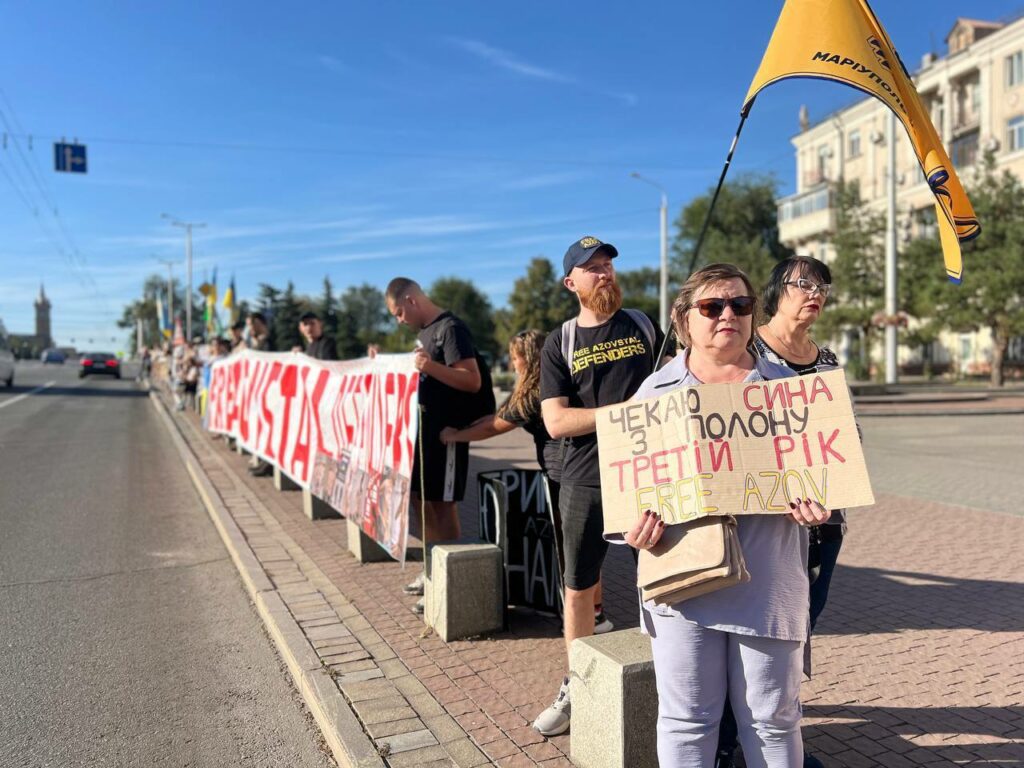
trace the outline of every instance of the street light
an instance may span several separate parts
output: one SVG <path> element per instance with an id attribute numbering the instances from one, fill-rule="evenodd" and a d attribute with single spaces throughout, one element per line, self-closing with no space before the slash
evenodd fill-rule
<path id="1" fill-rule="evenodd" d="M 667 243 L 667 227 L 668 209 L 667 192 L 660 184 L 643 176 L 637 172 L 632 172 L 631 177 L 646 183 L 658 189 L 661 193 L 660 220 L 660 274 L 659 297 L 659 324 L 664 333 L 668 333 L 668 266 Z"/>
<path id="2" fill-rule="evenodd" d="M 192 332 L 192 295 L 193 291 L 192 274 L 192 228 L 205 228 L 206 223 L 185 222 L 167 213 L 162 213 L 161 218 L 169 220 L 172 226 L 183 228 L 186 233 L 186 259 L 187 283 L 186 306 L 186 337 L 191 340 Z"/>

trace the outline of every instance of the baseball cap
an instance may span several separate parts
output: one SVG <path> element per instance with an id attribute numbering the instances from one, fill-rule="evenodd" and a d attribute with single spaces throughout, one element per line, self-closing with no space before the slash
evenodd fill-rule
<path id="1" fill-rule="evenodd" d="M 569 247 L 563 259 L 563 273 L 566 277 L 574 267 L 584 264 L 600 250 L 604 250 L 611 258 L 617 257 L 618 251 L 614 246 L 607 244 L 592 236 L 584 236 Z"/>
<path id="2" fill-rule="evenodd" d="M 300 316 L 300 322 L 304 322 L 310 320 L 320 320 L 318 314 L 312 311 L 307 311 Z"/>

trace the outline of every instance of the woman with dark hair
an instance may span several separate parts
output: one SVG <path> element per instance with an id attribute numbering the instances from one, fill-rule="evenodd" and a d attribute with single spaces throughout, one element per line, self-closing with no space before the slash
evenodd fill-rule
<path id="1" fill-rule="evenodd" d="M 831 274 L 827 265 L 813 257 L 795 256 L 780 261 L 773 269 L 763 292 L 765 314 L 769 319 L 757 329 L 753 344 L 755 353 L 772 362 L 787 366 L 801 375 L 839 367 L 835 354 L 827 347 L 816 344 L 810 336 L 810 329 L 821 314 L 831 291 Z M 818 569 L 810 590 L 810 621 L 813 628 L 826 603 L 831 579 L 838 557 L 846 527 L 844 510 L 835 510 L 826 524 L 811 532 L 811 564 Z"/>
<path id="2" fill-rule="evenodd" d="M 751 768 L 800 768 L 802 761 L 800 686 L 803 664 L 803 648 L 808 634 L 807 525 L 821 523 L 829 514 L 818 502 L 796 498 L 790 505 L 790 515 L 760 514 L 737 515 L 734 523 L 750 580 L 669 605 L 647 600 L 643 605 L 642 623 L 651 636 L 659 703 L 657 733 L 659 764 L 664 768 L 715 765 L 719 724 L 728 698 L 734 711 L 747 765 Z M 792 370 L 751 353 L 757 297 L 748 277 L 732 264 L 712 264 L 690 275 L 673 305 L 673 325 L 685 350 L 642 384 L 634 399 L 663 395 L 679 388 L 719 383 L 759 382 L 794 376 Z M 657 514 L 647 513 L 625 536 L 626 543 L 638 549 L 653 549 L 667 529 Z"/>

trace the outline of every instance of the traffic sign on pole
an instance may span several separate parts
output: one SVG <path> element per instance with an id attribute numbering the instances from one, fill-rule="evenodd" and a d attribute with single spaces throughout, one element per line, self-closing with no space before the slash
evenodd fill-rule
<path id="1" fill-rule="evenodd" d="M 87 173 L 86 146 L 78 143 L 54 142 L 54 148 L 55 170 L 59 172 L 82 173 Z"/>

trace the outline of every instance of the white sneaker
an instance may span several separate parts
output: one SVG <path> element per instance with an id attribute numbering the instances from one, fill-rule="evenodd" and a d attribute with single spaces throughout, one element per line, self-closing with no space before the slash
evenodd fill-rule
<path id="1" fill-rule="evenodd" d="M 424 593 L 424 584 L 425 576 L 422 571 L 413 582 L 403 587 L 403 591 L 405 594 L 422 596 Z"/>
<path id="2" fill-rule="evenodd" d="M 595 616 L 595 623 L 594 634 L 603 634 L 614 630 L 614 624 L 608 619 L 606 617 L 603 611 Z"/>
<path id="3" fill-rule="evenodd" d="M 556 736 L 569 730 L 571 709 L 569 678 L 565 677 L 554 702 L 537 717 L 532 726 L 536 731 L 545 736 Z"/>

